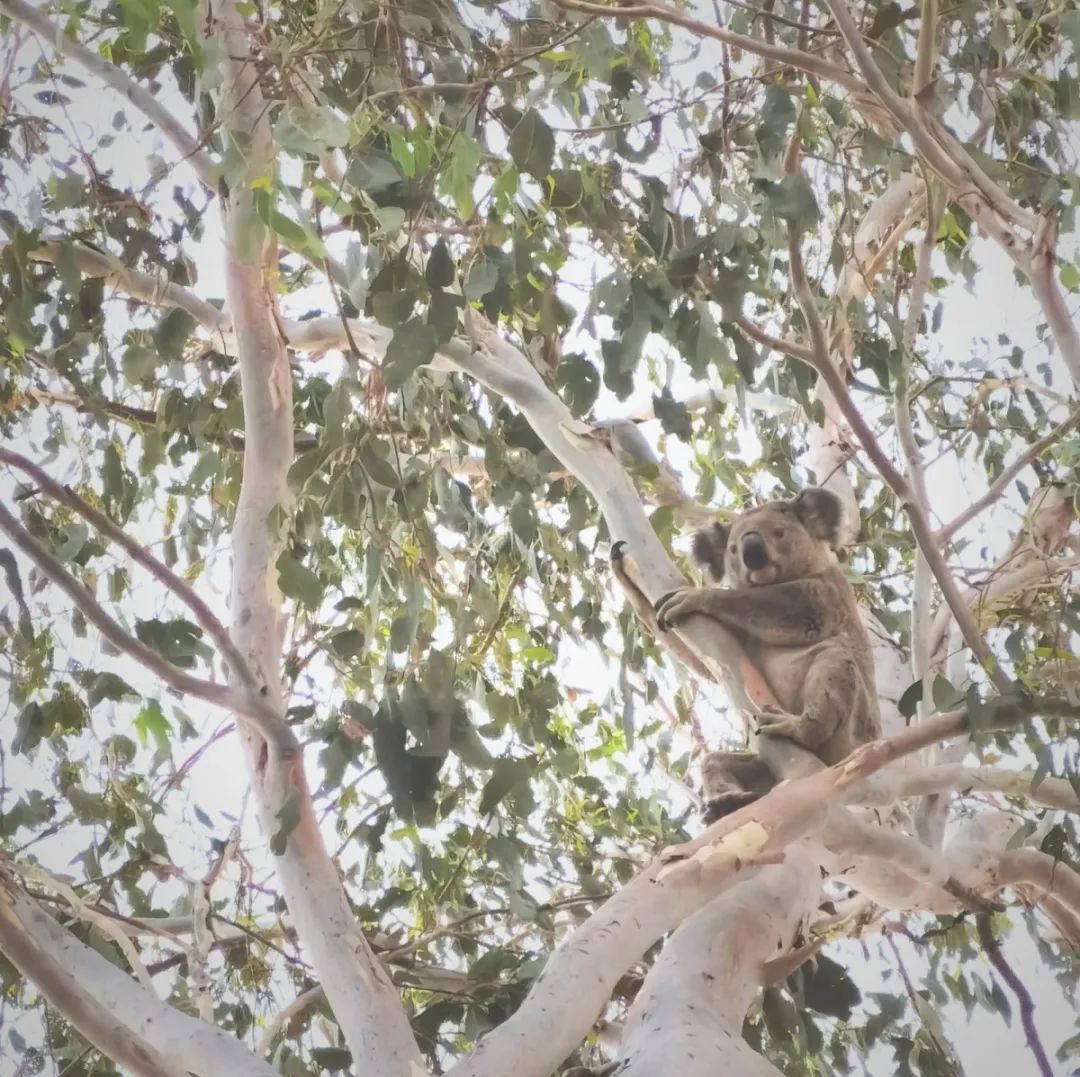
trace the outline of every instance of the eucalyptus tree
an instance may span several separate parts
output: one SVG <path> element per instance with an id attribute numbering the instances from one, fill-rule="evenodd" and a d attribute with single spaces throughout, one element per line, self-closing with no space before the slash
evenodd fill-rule
<path id="1" fill-rule="evenodd" d="M 511 4 L 3 0 L 0 295 L 4 740 L 0 817 L 5 1055 L 19 1073 L 307 1073 L 543 1075 L 588 1067 L 629 1075 L 846 1071 L 861 1058 L 897 1074 L 959 1072 L 943 1013 L 1018 1011 L 1017 1042 L 1042 1074 L 1078 1050 L 1074 1030 L 1039 1019 L 1031 977 L 1075 997 L 1080 898 L 1077 862 L 1077 391 L 1080 345 L 1075 319 L 1079 12 L 1074 4 L 806 2 L 610 5 L 574 0 Z M 886 737 L 831 770 L 775 739 L 758 747 L 787 780 L 759 803 L 703 828 L 692 768 L 706 749 L 737 741 L 770 692 L 733 637 L 699 620 L 656 640 L 613 588 L 608 551 L 617 539 L 649 601 L 683 583 L 684 533 L 707 518 L 810 482 L 831 487 L 846 504 L 843 559 L 873 636 Z M 1009 957 L 1028 932 L 1040 963 Z"/>

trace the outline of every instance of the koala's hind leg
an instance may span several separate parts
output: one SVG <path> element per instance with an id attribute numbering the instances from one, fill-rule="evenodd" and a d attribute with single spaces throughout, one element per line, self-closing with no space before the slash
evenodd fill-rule
<path id="1" fill-rule="evenodd" d="M 753 753 L 739 752 L 713 752 L 706 757 L 702 766 L 703 789 L 706 800 L 703 816 L 706 823 L 711 823 L 757 800 L 771 789 L 776 783 L 775 776 L 762 759 Z"/>
<path id="2" fill-rule="evenodd" d="M 803 713 L 799 716 L 765 711 L 758 714 L 758 726 L 760 734 L 786 737 L 819 756 L 824 762 L 831 764 L 845 757 L 855 747 L 851 716 L 858 700 L 862 698 L 862 687 L 857 662 L 841 653 L 821 655 L 810 668 L 803 688 Z"/>

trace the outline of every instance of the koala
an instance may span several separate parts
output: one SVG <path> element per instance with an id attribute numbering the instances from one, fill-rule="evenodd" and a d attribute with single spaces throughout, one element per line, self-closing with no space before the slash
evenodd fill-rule
<path id="1" fill-rule="evenodd" d="M 715 619 L 739 639 L 751 664 L 761 673 L 781 709 L 758 714 L 758 733 L 770 737 L 785 737 L 813 753 L 827 766 L 841 761 L 855 749 L 881 735 L 872 651 L 850 586 L 829 553 L 829 545 L 836 542 L 842 515 L 841 501 L 823 488 L 806 488 L 793 500 L 773 501 L 734 516 L 727 524 L 715 523 L 695 536 L 692 554 L 723 587 L 683 588 L 662 597 L 653 608 L 658 629 L 666 631 L 697 615 Z M 710 754 L 703 767 L 709 822 L 767 793 L 777 780 L 762 759 L 751 753 Z"/>

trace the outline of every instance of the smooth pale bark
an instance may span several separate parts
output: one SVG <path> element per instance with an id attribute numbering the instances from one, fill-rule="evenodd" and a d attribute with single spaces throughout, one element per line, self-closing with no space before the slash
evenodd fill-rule
<path id="1" fill-rule="evenodd" d="M 647 976 L 625 1022 L 618 1072 L 621 1077 L 653 1077 L 664 1073 L 688 1077 L 776 1075 L 780 1072 L 752 1049 L 741 1037 L 746 1010 L 763 986 L 766 962 L 789 950 L 806 910 L 813 907 L 820 897 L 820 877 L 817 862 L 804 848 L 789 845 L 783 864 L 764 868 L 684 921 L 667 942 Z"/>
<path id="2" fill-rule="evenodd" d="M 519 1077 L 546 1077 L 580 1043 L 605 1006 L 620 975 L 658 939 L 705 906 L 737 879 L 740 884 L 760 865 L 776 860 L 790 844 L 819 827 L 828 804 L 841 790 L 830 771 L 820 772 L 777 788 L 760 801 L 712 825 L 703 835 L 663 855 L 616 893 L 558 947 L 518 1011 L 487 1036 L 472 1054 L 450 1069 L 446 1077 L 503 1077 L 511 1071 Z M 793 915 L 804 916 L 811 905 L 791 910 Z"/>
<path id="3" fill-rule="evenodd" d="M 256 1059 L 242 1042 L 212 1026 L 180 1012 L 144 988 L 126 972 L 83 943 L 43 911 L 0 860 L 0 950 L 88 1040 L 130 1072 L 158 1077 L 177 1077 L 188 1072 L 202 1077 L 220 1077 L 224 1072 L 237 1077 L 270 1077 L 275 1070 Z"/>
<path id="4" fill-rule="evenodd" d="M 246 661 L 261 674 L 265 697 L 277 708 L 285 731 L 281 670 L 285 624 L 276 563 L 282 550 L 293 501 L 286 478 L 293 454 L 292 385 L 287 353 L 270 281 L 275 276 L 277 244 L 254 210 L 253 185 L 274 175 L 274 153 L 267 108 L 260 89 L 244 23 L 233 2 L 214 4 L 200 12 L 200 25 L 206 26 L 208 54 L 219 58 L 222 81 L 217 108 L 228 147 L 226 158 L 239 163 L 227 177 L 225 275 L 228 304 L 236 339 L 245 423 L 244 475 L 232 530 L 233 568 L 230 604 L 234 639 Z M 326 850 L 306 782 L 299 745 L 282 735 L 271 741 L 248 727 L 241 730 L 251 770 L 252 786 L 264 834 L 272 839 L 288 820 L 295 821 L 276 864 L 281 889 L 305 951 L 325 991 L 359 1071 L 398 1076 L 419 1068 L 421 1057 L 396 989 L 364 938 L 350 908 L 337 871 Z"/>

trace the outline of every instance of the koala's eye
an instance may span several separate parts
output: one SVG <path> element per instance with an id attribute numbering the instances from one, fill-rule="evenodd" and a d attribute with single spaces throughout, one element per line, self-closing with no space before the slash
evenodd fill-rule
<path id="1" fill-rule="evenodd" d="M 783 538 L 785 534 L 785 529 L 782 527 L 776 527 L 773 533 L 776 538 L 779 539 Z"/>
<path id="2" fill-rule="evenodd" d="M 734 556 L 737 552 L 737 547 L 734 543 L 729 546 L 729 552 Z"/>

